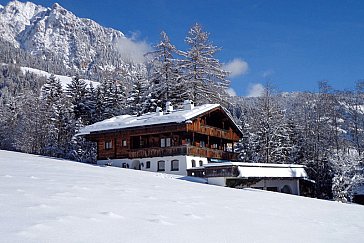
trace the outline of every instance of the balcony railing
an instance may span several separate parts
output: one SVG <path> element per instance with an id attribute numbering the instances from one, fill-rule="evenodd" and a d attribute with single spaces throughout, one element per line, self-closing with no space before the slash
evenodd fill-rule
<path id="1" fill-rule="evenodd" d="M 167 156 L 180 155 L 187 155 L 187 146 L 180 146 L 176 147 L 167 147 L 163 148 L 157 147 L 147 148 L 135 149 L 131 149 L 129 152 L 129 157 L 132 158 L 138 158 L 157 157 Z"/>
<path id="2" fill-rule="evenodd" d="M 198 126 L 195 124 L 189 124 L 188 126 L 188 130 L 207 135 L 214 137 L 216 137 L 233 140 L 240 139 L 231 131 L 218 128 L 206 125 L 202 125 Z"/>
<path id="3" fill-rule="evenodd" d="M 184 145 L 186 146 L 170 147 L 161 148 L 159 147 L 147 148 L 137 149 L 133 149 L 129 151 L 129 158 L 137 158 L 160 157 L 167 156 L 182 155 L 190 155 L 211 158 L 229 160 L 237 160 L 238 154 L 230 152 L 202 147 L 191 146 L 189 145 Z"/>

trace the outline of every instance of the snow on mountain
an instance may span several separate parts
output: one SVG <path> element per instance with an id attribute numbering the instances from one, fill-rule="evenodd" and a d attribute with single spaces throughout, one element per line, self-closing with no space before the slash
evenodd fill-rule
<path id="1" fill-rule="evenodd" d="M 38 18 L 41 14 L 47 10 L 43 7 L 30 2 L 22 3 L 18 1 L 11 1 L 4 7 L 0 13 L 0 33 L 2 38 L 12 43 L 19 48 L 19 44 L 16 39 L 18 34 L 25 30 L 26 27 L 31 25 L 31 23 L 34 18 Z"/>
<path id="2" fill-rule="evenodd" d="M 2 242 L 362 242 L 362 233 L 364 229 L 364 207 L 264 191 L 245 189 L 241 190 L 194 183 L 179 179 L 175 176 L 113 167 L 102 167 L 68 161 L 6 151 L 0 151 L 0 233 Z"/>
<path id="3" fill-rule="evenodd" d="M 33 73 L 39 76 L 43 76 L 47 78 L 48 78 L 52 75 L 50 73 L 37 69 L 26 67 L 20 67 L 21 71 L 25 74 L 27 72 Z M 60 75 L 54 75 L 56 78 L 60 80 L 61 84 L 64 89 L 68 86 L 67 85 L 71 83 L 72 79 L 72 77 Z M 93 86 L 93 87 L 97 87 L 100 83 L 95 81 L 84 79 L 83 80 L 87 83 L 85 84 L 90 85 L 91 82 Z"/>
<path id="4" fill-rule="evenodd" d="M 104 67 L 115 68 L 115 61 L 110 59 L 110 55 L 114 54 L 119 52 L 117 47 L 121 39 L 125 39 L 124 34 L 121 32 L 110 28 L 106 28 L 89 19 L 76 17 L 74 14 L 55 3 L 49 9 L 30 2 L 23 3 L 15 0 L 8 3 L 0 13 L 0 29 L 1 37 L 10 43 L 44 59 L 50 54 L 62 60 L 67 68 L 74 70 L 79 70 L 85 73 L 96 72 Z"/>

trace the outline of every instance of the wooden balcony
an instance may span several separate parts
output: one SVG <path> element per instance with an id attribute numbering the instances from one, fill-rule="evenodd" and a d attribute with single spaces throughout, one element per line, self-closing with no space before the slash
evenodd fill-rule
<path id="1" fill-rule="evenodd" d="M 176 147 L 167 147 L 163 148 L 157 147 L 147 148 L 131 149 L 129 152 L 129 158 L 139 158 L 158 157 L 166 156 L 183 155 L 187 155 L 187 146 L 180 146 Z"/>
<path id="2" fill-rule="evenodd" d="M 202 157 L 219 159 L 230 160 L 237 160 L 238 154 L 215 149 L 185 145 L 187 146 L 169 147 L 162 148 L 158 147 L 148 148 L 137 149 L 133 149 L 129 151 L 129 158 L 138 158 L 159 157 L 167 156 L 182 155 L 189 155 Z"/>
<path id="3" fill-rule="evenodd" d="M 218 128 L 205 125 L 202 125 L 198 126 L 198 124 L 188 124 L 187 128 L 189 132 L 190 131 L 191 131 L 199 133 L 213 137 L 216 137 L 230 140 L 237 141 L 239 140 L 239 138 L 236 133 L 235 134 L 232 130 L 228 130 L 220 129 Z"/>
<path id="4" fill-rule="evenodd" d="M 236 153 L 224 151 L 223 150 L 213 149 L 203 147 L 189 146 L 188 147 L 188 155 L 192 155 L 197 156 L 209 158 L 219 159 L 228 160 L 237 160 L 238 156 L 238 154 Z"/>

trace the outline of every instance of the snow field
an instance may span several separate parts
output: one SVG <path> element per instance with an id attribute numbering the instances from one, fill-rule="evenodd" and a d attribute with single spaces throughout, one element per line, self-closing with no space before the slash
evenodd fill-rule
<path id="1" fill-rule="evenodd" d="M 239 190 L 202 184 L 181 180 L 176 176 L 111 167 L 102 167 L 43 157 L 0 150 L 0 233 L 2 242 L 362 242 L 364 227 L 364 207 L 270 192 L 249 189 Z"/>

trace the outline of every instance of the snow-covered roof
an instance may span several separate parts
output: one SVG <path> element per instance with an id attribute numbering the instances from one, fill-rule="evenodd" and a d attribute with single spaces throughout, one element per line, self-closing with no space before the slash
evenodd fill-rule
<path id="1" fill-rule="evenodd" d="M 223 163 L 210 163 L 203 166 L 205 168 L 213 167 L 230 166 L 238 166 L 239 172 L 239 177 L 243 178 L 252 177 L 268 177 L 291 178 L 308 178 L 307 174 L 305 170 L 305 166 L 296 164 L 280 164 L 260 163 L 238 162 L 225 162 Z"/>
<path id="2" fill-rule="evenodd" d="M 307 174 L 304 168 L 305 167 L 295 167 L 291 166 L 283 167 L 265 167 L 259 166 L 255 167 L 251 166 L 239 166 L 238 168 L 240 173 L 238 177 L 269 177 L 290 178 L 307 178 Z"/>
<path id="3" fill-rule="evenodd" d="M 79 135 L 85 135 L 94 132 L 111 130 L 138 127 L 154 125 L 160 124 L 175 123 L 183 123 L 200 115 L 211 110 L 220 106 L 219 104 L 204 104 L 206 105 L 196 106 L 190 110 L 179 109 L 168 113 L 164 113 L 160 116 L 159 112 L 153 112 L 141 115 L 142 116 L 130 115 L 123 115 L 114 117 L 85 127 L 81 129 Z"/>

